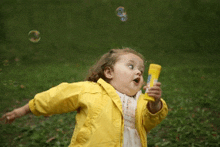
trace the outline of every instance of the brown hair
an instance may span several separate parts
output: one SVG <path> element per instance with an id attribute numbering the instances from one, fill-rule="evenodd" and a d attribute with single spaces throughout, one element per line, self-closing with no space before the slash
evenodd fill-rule
<path id="1" fill-rule="evenodd" d="M 119 60 L 119 56 L 125 54 L 130 53 L 134 54 L 138 56 L 144 61 L 145 61 L 144 57 L 139 53 L 132 49 L 128 48 L 123 48 L 125 49 L 112 49 L 108 52 L 103 55 L 96 63 L 96 64 L 91 67 L 87 76 L 85 80 L 90 81 L 97 82 L 98 79 L 101 78 L 107 82 L 109 82 L 109 80 L 105 77 L 104 72 L 105 68 L 108 67 L 114 70 L 113 67 L 115 63 Z"/>

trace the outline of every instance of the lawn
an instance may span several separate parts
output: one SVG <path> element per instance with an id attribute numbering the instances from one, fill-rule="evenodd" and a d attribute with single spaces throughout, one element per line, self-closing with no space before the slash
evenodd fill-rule
<path id="1" fill-rule="evenodd" d="M 24 105 L 38 93 L 46 90 L 63 82 L 74 82 L 83 81 L 89 69 L 101 55 L 113 48 L 131 47 L 145 56 L 147 63 L 144 78 L 146 82 L 149 63 L 156 63 L 163 66 L 159 80 L 162 84 L 163 96 L 169 107 L 169 114 L 165 120 L 148 134 L 148 147 L 155 147 L 165 146 L 174 147 L 184 146 L 191 147 L 220 147 L 220 106 L 220 85 L 220 4 L 218 0 L 188 0 L 146 1 L 142 0 L 136 1 L 85 0 L 81 1 L 41 0 L 30 2 L 26 0 L 2 0 L 0 7 L 0 96 L 1 100 L 0 115 Z M 48 117 L 37 117 L 31 114 L 17 120 L 11 125 L 0 124 L 0 146 L 4 147 L 15 146 L 21 147 L 38 146 L 68 146 L 74 129 L 76 112 Z M 31 30 L 39 30 L 41 41 L 34 43 L 29 41 L 27 33 Z M 115 10 L 122 5 L 127 13 L 128 20 L 123 22 L 117 16 Z"/>

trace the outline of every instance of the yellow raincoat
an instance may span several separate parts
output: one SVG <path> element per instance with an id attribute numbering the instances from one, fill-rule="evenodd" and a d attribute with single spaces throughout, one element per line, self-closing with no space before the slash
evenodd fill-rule
<path id="1" fill-rule="evenodd" d="M 69 147 L 122 147 L 123 143 L 124 124 L 122 108 L 121 100 L 113 87 L 102 79 L 101 78 L 96 82 L 98 83 L 86 81 L 73 83 L 69 84 L 67 83 L 63 83 L 44 92 L 37 94 L 34 99 L 30 100 L 29 107 L 32 113 L 38 116 L 41 115 L 48 115 L 65 113 L 75 111 L 77 111 L 76 119 L 76 123 L 74 133 L 70 143 Z M 141 95 L 138 100 L 136 114 L 136 127 L 139 133 L 141 141 L 143 147 L 147 147 L 147 132 L 148 132 L 165 118 L 168 112 L 167 106 L 164 100 L 162 100 L 163 104 L 163 108 L 155 114 L 151 114 L 146 107 L 147 101 L 143 99 L 143 95 Z"/>

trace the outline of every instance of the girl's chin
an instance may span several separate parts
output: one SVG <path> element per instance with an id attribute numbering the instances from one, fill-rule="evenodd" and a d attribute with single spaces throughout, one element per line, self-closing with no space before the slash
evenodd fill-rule
<path id="1" fill-rule="evenodd" d="M 128 87 L 125 89 L 115 89 L 118 91 L 123 94 L 127 94 L 125 95 L 132 97 L 136 95 L 141 88 L 140 86 L 134 86 L 130 87 L 128 89 Z"/>
<path id="2" fill-rule="evenodd" d="M 127 95 L 131 97 L 137 96 L 135 95 L 137 94 L 139 90 L 137 91 L 135 91 L 131 93 L 125 95 Z"/>

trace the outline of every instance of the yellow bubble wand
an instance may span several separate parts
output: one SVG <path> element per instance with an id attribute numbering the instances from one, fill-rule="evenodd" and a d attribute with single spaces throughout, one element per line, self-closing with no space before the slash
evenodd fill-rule
<path id="1" fill-rule="evenodd" d="M 161 66 L 157 64 L 150 64 L 148 72 L 148 76 L 147 85 L 149 87 L 153 87 L 154 83 L 157 82 L 161 71 Z M 150 101 L 154 101 L 156 100 L 152 97 L 148 96 L 147 91 L 148 91 L 148 87 L 145 92 L 145 94 L 144 99 Z"/>

